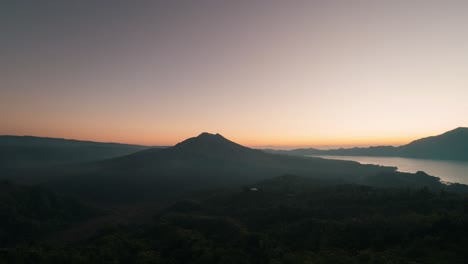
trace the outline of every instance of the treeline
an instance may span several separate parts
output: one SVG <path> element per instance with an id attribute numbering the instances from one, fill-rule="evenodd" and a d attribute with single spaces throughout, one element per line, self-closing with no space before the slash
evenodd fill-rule
<path id="1" fill-rule="evenodd" d="M 95 216 L 99 214 L 97 210 L 84 205 L 76 200 L 70 198 L 57 195 L 38 186 L 19 186 L 3 180 L 0 184 L 0 248 L 14 246 L 31 243 L 50 233 L 64 228 L 73 223 Z"/>
<path id="2" fill-rule="evenodd" d="M 54 247 L 37 244 L 3 249 L 0 254 L 5 263 L 465 263 L 468 258 L 468 199 L 466 195 L 443 191 L 434 191 L 427 188 L 411 189 L 387 189 L 354 185 L 341 185 L 337 186 L 321 185 L 299 177 L 283 176 L 255 185 L 233 190 L 207 191 L 176 203 L 156 215 L 153 224 L 145 226 L 116 226 L 107 228 L 88 240 L 77 244 Z"/>

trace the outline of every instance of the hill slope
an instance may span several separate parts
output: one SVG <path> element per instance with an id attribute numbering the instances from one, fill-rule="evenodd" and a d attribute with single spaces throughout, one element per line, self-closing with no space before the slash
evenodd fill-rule
<path id="1" fill-rule="evenodd" d="M 62 243 L 60 247 L 53 247 L 37 243 L 5 248 L 0 255 L 1 263 L 186 263 L 362 263 L 465 263 L 468 256 L 468 231 L 467 196 L 448 192 L 432 192 L 426 188 L 412 189 L 379 188 L 350 184 L 330 186 L 321 184 L 308 178 L 286 175 L 253 184 L 259 189 L 251 192 L 248 188 L 224 188 L 198 193 L 175 202 L 161 210 L 156 210 L 152 221 L 142 225 L 120 225 L 105 229 L 83 241 L 76 241 L 70 244 Z"/>
<path id="2" fill-rule="evenodd" d="M 317 158 L 299 157 L 271 154 L 258 150 L 247 148 L 230 141 L 218 134 L 201 133 L 198 137 L 190 138 L 172 147 L 164 149 L 148 149 L 126 156 L 100 162 L 57 168 L 53 171 L 47 170 L 38 173 L 29 179 L 41 180 L 43 184 L 65 192 L 70 192 L 92 199 L 117 200 L 126 200 L 139 199 L 151 197 L 183 194 L 189 191 L 204 189 L 213 187 L 246 184 L 284 174 L 293 174 L 307 177 L 330 183 L 345 183 L 349 182 L 381 186 L 388 184 L 392 186 L 428 186 L 437 188 L 441 185 L 438 178 L 423 174 L 418 176 L 411 174 L 405 175 L 395 172 L 395 168 L 372 165 L 362 165 L 356 162 L 328 160 Z"/>
<path id="3" fill-rule="evenodd" d="M 112 143 L 104 143 L 54 138 L 49 138 L 26 136 L 0 136 L 0 169 L 17 169 L 38 168 L 71 163 L 96 161 L 126 155 L 148 148 L 144 146 Z"/>
<path id="4" fill-rule="evenodd" d="M 72 224 L 94 216 L 98 213 L 96 210 L 85 205 L 75 200 L 57 195 L 52 192 L 45 190 L 37 186 L 22 186 L 2 181 L 0 185 L 0 247 L 2 248 L 11 244 L 24 242 L 28 242 L 47 233 L 62 229 Z"/>
<path id="5" fill-rule="evenodd" d="M 429 137 L 416 140 L 406 145 L 397 147 L 387 146 L 380 146 L 365 148 L 358 148 L 322 150 L 312 148 L 300 149 L 296 149 L 288 151 L 266 150 L 266 151 L 280 154 L 297 155 L 331 155 L 354 156 L 363 156 L 402 157 L 428 159 L 455 160 L 468 161 L 468 128 L 461 127 L 436 136 Z"/>
<path id="6" fill-rule="evenodd" d="M 434 159 L 461 160 L 468 161 L 468 128 L 464 128 L 460 127 L 440 135 L 419 139 L 398 148 L 398 153 L 405 157 L 425 158 Z"/>

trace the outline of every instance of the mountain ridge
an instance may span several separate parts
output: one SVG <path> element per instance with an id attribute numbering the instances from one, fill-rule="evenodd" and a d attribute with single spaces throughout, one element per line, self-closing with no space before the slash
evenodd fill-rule
<path id="1" fill-rule="evenodd" d="M 351 161 L 328 160 L 319 158 L 278 155 L 246 147 L 231 141 L 218 134 L 203 133 L 198 136 L 187 139 L 171 147 L 163 149 L 147 149 L 128 155 L 111 159 L 61 168 L 60 170 L 41 172 L 42 177 L 36 175 L 32 180 L 40 179 L 42 184 L 55 190 L 99 200 L 114 200 L 148 199 L 155 196 L 176 196 L 193 191 L 224 186 L 236 186 L 248 184 L 273 177 L 286 174 L 302 176 L 332 184 L 348 183 L 378 186 L 407 187 L 418 187 L 427 186 L 438 190 L 444 187 L 439 178 L 424 174 L 404 174 L 396 171 L 396 167 L 389 167 L 374 165 L 364 165 Z"/>
<path id="2" fill-rule="evenodd" d="M 99 142 L 47 137 L 25 136 L 16 136 L 6 135 L 0 137 L 0 171 L 8 170 L 41 168 L 59 165 L 102 160 L 130 154 L 148 148 L 147 146 L 116 143 L 103 143 Z"/>
<path id="3" fill-rule="evenodd" d="M 327 150 L 321 150 L 313 148 L 302 148 L 290 150 L 275 150 L 269 149 L 264 151 L 278 154 L 297 155 L 326 155 L 349 156 L 364 156 L 387 157 L 400 157 L 411 158 L 430 159 L 451 160 L 468 161 L 468 127 L 458 127 L 458 128 L 448 131 L 439 135 L 426 137 L 411 141 L 410 143 L 398 147 L 388 146 L 373 146 L 365 148 L 360 147 L 350 148 L 343 148 Z"/>
<path id="4" fill-rule="evenodd" d="M 0 145 L 23 145 L 25 144 L 29 145 L 34 144 L 40 145 L 38 144 L 63 143 L 67 143 L 74 144 L 72 143 L 87 144 L 96 144 L 115 145 L 128 146 L 151 147 L 145 145 L 114 142 L 85 140 L 76 139 L 68 138 L 50 137 L 44 136 L 46 137 L 27 135 L 0 135 Z"/>

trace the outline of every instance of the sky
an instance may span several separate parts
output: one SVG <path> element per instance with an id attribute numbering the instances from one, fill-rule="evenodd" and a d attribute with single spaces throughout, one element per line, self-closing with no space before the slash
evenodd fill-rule
<path id="1" fill-rule="evenodd" d="M 151 145 L 171 145 L 205 131 L 220 134 L 243 145 L 258 147 L 312 147 L 399 145 L 418 138 L 438 134 L 468 124 L 468 1 L 367 0 L 279 1 L 274 0 L 192 1 L 17 1 L 0 2 L 0 134 L 45 136 Z"/>

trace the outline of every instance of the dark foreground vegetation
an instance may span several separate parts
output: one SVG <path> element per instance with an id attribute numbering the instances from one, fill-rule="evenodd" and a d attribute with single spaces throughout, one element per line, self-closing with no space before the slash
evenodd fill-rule
<path id="1" fill-rule="evenodd" d="M 57 195 L 38 186 L 19 186 L 3 180 L 0 184 L 0 248 L 9 247 L 13 245 L 20 245 L 34 241 L 52 232 L 63 229 L 71 224 L 99 215 L 98 210 L 85 205 L 73 199 Z"/>
<path id="2" fill-rule="evenodd" d="M 17 233 L 22 239 L 15 240 L 10 236 L 10 241 L 22 241 L 17 243 L 3 243 L 0 253 L 0 263 L 251 263 L 465 263 L 468 258 L 468 195 L 443 190 L 433 191 L 427 188 L 407 189 L 378 188 L 351 184 L 337 185 L 324 185 L 314 180 L 293 176 L 283 176 L 241 188 L 227 189 L 200 192 L 177 202 L 155 213 L 152 223 L 141 225 L 123 225 L 109 226 L 85 240 L 68 244 L 59 242 L 52 245 L 37 239 L 24 240 L 21 233 Z M 75 205 L 74 210 L 63 211 L 59 203 L 47 202 L 47 198 L 29 199 L 30 193 L 14 201 L 21 204 L 24 200 L 44 201 L 34 205 L 39 209 L 22 213 L 20 208 L 11 208 L 17 211 L 16 218 L 41 223 L 59 219 L 74 221 L 81 218 L 84 211 Z M 5 220 L 2 219 L 1 235 L 21 224 L 18 220 L 5 229 Z M 42 211 L 41 206 L 45 206 L 51 210 Z"/>
<path id="3" fill-rule="evenodd" d="M 32 138 L 10 138 L 0 146 L 0 178 L 9 179 L 15 183 L 4 182 L 0 184 L 0 263 L 87 263 L 172 263 L 456 263 L 466 263 L 468 243 L 468 186 L 461 184 L 446 185 L 438 178 L 422 172 L 412 173 L 397 172 L 395 168 L 350 162 L 272 154 L 244 147 L 217 134 L 203 133 L 171 147 L 139 150 L 140 146 L 133 146 Z"/>

